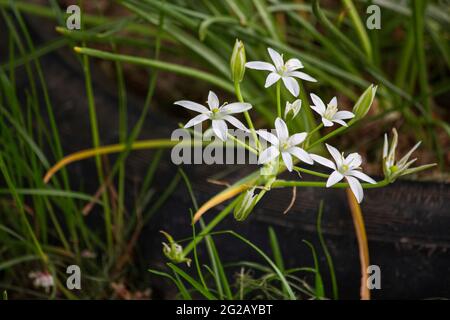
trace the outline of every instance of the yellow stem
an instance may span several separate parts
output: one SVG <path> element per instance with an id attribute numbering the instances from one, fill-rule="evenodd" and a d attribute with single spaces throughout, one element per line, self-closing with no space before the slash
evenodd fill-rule
<path id="1" fill-rule="evenodd" d="M 351 211 L 353 221 L 356 233 L 358 244 L 361 267 L 361 279 L 360 292 L 361 300 L 370 300 L 370 291 L 367 285 L 368 274 L 367 273 L 367 269 L 369 265 L 369 253 L 367 237 L 363 218 L 361 209 L 356 199 L 351 190 L 347 188 L 346 190 L 347 196 Z"/>

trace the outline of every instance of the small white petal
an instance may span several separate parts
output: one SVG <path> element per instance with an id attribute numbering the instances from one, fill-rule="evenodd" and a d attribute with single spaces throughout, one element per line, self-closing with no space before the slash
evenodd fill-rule
<path id="1" fill-rule="evenodd" d="M 348 127 L 347 123 L 344 122 L 346 121 L 333 119 L 333 122 L 337 123 L 345 127 Z"/>
<path id="2" fill-rule="evenodd" d="M 274 64 L 278 71 L 284 64 L 284 62 L 282 56 L 276 51 L 270 48 L 268 48 L 268 52 L 271 58 L 274 63 Z"/>
<path id="3" fill-rule="evenodd" d="M 348 111 L 339 111 L 334 115 L 333 120 L 338 119 L 336 120 L 341 120 L 350 119 L 354 117 L 355 116 L 352 112 Z"/>
<path id="4" fill-rule="evenodd" d="M 329 152 L 335 161 L 335 162 L 339 168 L 342 165 L 343 161 L 342 155 L 341 154 L 337 149 L 332 146 L 328 144 L 326 144 L 326 146 Z"/>
<path id="5" fill-rule="evenodd" d="M 303 72 L 297 71 L 291 71 L 293 72 L 289 72 L 288 75 L 294 77 L 302 79 L 306 81 L 315 82 L 317 82 L 317 80 L 309 75 Z"/>
<path id="6" fill-rule="evenodd" d="M 231 124 L 235 127 L 246 132 L 249 131 L 242 122 L 233 116 L 229 115 L 224 115 L 222 119 L 229 122 Z"/>
<path id="7" fill-rule="evenodd" d="M 326 187 L 329 187 L 337 183 L 343 179 L 344 177 L 341 173 L 337 171 L 333 171 L 331 175 L 329 177 L 326 184 Z"/>
<path id="8" fill-rule="evenodd" d="M 250 110 L 252 107 L 252 105 L 248 103 L 235 102 L 235 103 L 226 104 L 219 109 L 221 113 L 225 115 L 230 114 L 234 114 L 239 113 Z"/>
<path id="9" fill-rule="evenodd" d="M 274 145 L 277 146 L 279 145 L 279 139 L 273 134 L 265 130 L 258 130 L 257 133 L 260 137 Z"/>
<path id="10" fill-rule="evenodd" d="M 272 72 L 267 76 L 265 84 L 265 88 L 267 88 L 269 87 L 279 80 L 281 77 L 278 73 Z"/>
<path id="11" fill-rule="evenodd" d="M 288 71 L 294 71 L 298 69 L 303 68 L 303 65 L 300 60 L 295 58 L 291 58 L 285 63 L 285 67 L 286 67 Z"/>
<path id="12" fill-rule="evenodd" d="M 189 128 L 208 119 L 209 117 L 208 115 L 204 114 L 200 114 L 193 118 L 185 124 L 184 128 Z"/>
<path id="13" fill-rule="evenodd" d="M 210 110 L 212 110 L 216 108 L 219 108 L 219 100 L 217 96 L 213 91 L 209 91 L 208 97 L 208 101 L 207 102 L 209 106 Z"/>
<path id="14" fill-rule="evenodd" d="M 336 170 L 336 166 L 335 165 L 332 161 L 321 156 L 320 155 L 310 154 L 311 158 L 316 162 L 317 162 L 322 165 L 332 169 Z"/>
<path id="15" fill-rule="evenodd" d="M 313 164 L 314 162 L 310 155 L 304 150 L 302 148 L 296 147 L 292 147 L 287 150 L 287 151 L 302 161 L 308 164 Z"/>
<path id="16" fill-rule="evenodd" d="M 227 140 L 227 134 L 228 128 L 225 121 L 223 120 L 213 120 L 212 123 L 213 130 L 215 134 L 220 140 L 225 141 Z"/>
<path id="17" fill-rule="evenodd" d="M 260 153 L 259 158 L 259 162 L 260 164 L 264 164 L 271 161 L 279 155 L 280 153 L 278 148 L 274 146 L 271 146 Z"/>
<path id="18" fill-rule="evenodd" d="M 322 115 L 326 110 L 326 107 L 324 103 L 321 98 L 316 95 L 312 93 L 311 92 L 310 96 L 312 100 L 314 105 L 320 110 L 320 112 L 316 111 L 317 112 Z"/>
<path id="19" fill-rule="evenodd" d="M 245 64 L 246 67 L 251 69 L 260 70 L 265 70 L 274 72 L 276 70 L 275 66 L 269 63 L 260 61 L 253 61 Z"/>
<path id="20" fill-rule="evenodd" d="M 347 173 L 347 174 L 355 177 L 361 180 L 372 184 L 376 184 L 376 181 L 374 180 L 370 177 L 364 173 L 360 171 L 356 170 L 349 170 Z"/>
<path id="21" fill-rule="evenodd" d="M 298 83 L 294 78 L 290 77 L 282 77 L 283 82 L 285 86 L 292 95 L 296 97 L 299 95 L 299 87 Z"/>
<path id="22" fill-rule="evenodd" d="M 344 162 L 348 167 L 353 168 L 358 168 L 362 163 L 362 157 L 357 153 L 350 153 L 344 160 Z"/>
<path id="23" fill-rule="evenodd" d="M 289 134 L 288 129 L 286 124 L 282 119 L 278 117 L 275 121 L 275 127 L 277 134 L 278 139 L 281 141 L 287 141 L 288 137 L 289 139 Z"/>
<path id="24" fill-rule="evenodd" d="M 183 107 L 190 110 L 202 113 L 209 113 L 209 109 L 204 106 L 192 101 L 185 100 L 181 100 L 174 103 L 175 104 Z"/>
<path id="25" fill-rule="evenodd" d="M 336 96 L 334 97 L 330 100 L 329 105 L 336 107 L 337 107 L 337 98 Z"/>
<path id="26" fill-rule="evenodd" d="M 323 115 L 325 111 L 326 110 L 323 110 L 319 107 L 315 105 L 312 105 L 309 107 L 321 116 L 323 116 Z"/>
<path id="27" fill-rule="evenodd" d="M 322 118 L 322 123 L 323 123 L 325 127 L 329 127 L 333 126 L 333 122 L 323 117 Z"/>
<path id="28" fill-rule="evenodd" d="M 301 143 L 306 139 L 307 135 L 307 133 L 305 132 L 301 133 L 297 133 L 288 138 L 288 144 L 291 146 L 295 146 Z"/>
<path id="29" fill-rule="evenodd" d="M 281 153 L 283 161 L 285 164 L 287 169 L 291 172 L 293 168 L 293 163 L 292 158 L 289 152 L 283 152 Z"/>
<path id="30" fill-rule="evenodd" d="M 383 155 L 383 158 L 386 158 L 388 154 L 388 138 L 386 132 L 384 135 Z"/>
<path id="31" fill-rule="evenodd" d="M 359 181 L 355 178 L 350 176 L 346 176 L 346 178 L 355 197 L 358 203 L 361 203 L 363 199 L 363 189 Z"/>

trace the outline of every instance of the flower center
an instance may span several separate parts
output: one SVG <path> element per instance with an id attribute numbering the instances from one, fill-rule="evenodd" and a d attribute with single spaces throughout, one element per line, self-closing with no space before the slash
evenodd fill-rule
<path id="1" fill-rule="evenodd" d="M 289 146 L 288 142 L 284 142 L 280 144 L 280 148 L 282 151 L 288 149 L 289 147 Z"/>
<path id="2" fill-rule="evenodd" d="M 341 173 L 344 173 L 348 171 L 349 170 L 349 166 L 345 164 L 344 163 L 341 167 Z"/>
<path id="3" fill-rule="evenodd" d="M 324 114 L 324 118 L 328 119 L 329 120 L 333 119 L 334 115 L 336 114 L 338 110 L 337 106 L 335 106 L 328 104 L 326 110 Z"/>

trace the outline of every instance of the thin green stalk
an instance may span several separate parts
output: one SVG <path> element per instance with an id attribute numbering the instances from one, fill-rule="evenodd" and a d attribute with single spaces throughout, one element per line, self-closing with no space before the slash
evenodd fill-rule
<path id="1" fill-rule="evenodd" d="M 315 187 L 326 188 L 326 182 L 308 181 L 291 181 L 281 180 L 277 180 L 272 184 L 272 188 L 293 187 Z M 388 185 L 389 181 L 385 180 L 381 180 L 375 184 L 365 183 L 361 183 L 362 187 L 365 189 L 380 188 Z M 329 188 L 349 188 L 349 183 L 337 183 Z"/>
<path id="2" fill-rule="evenodd" d="M 257 137 L 256 131 L 253 124 L 252 120 L 248 111 L 245 111 L 244 114 L 246 121 L 249 127 L 252 134 L 252 136 L 258 149 L 259 149 L 259 140 Z M 236 95 L 238 99 L 241 103 L 244 103 L 244 99 L 242 95 L 239 81 L 235 81 L 234 86 Z"/>
<path id="3" fill-rule="evenodd" d="M 294 170 L 300 172 L 306 173 L 312 175 L 324 178 L 328 178 L 329 176 L 329 175 L 321 173 L 314 171 L 299 167 L 295 166 L 294 165 Z"/>
<path id="4" fill-rule="evenodd" d="M 258 151 L 244 142 L 240 140 L 234 136 L 227 132 L 227 136 L 232 140 L 234 141 L 239 145 L 243 147 L 256 155 L 258 155 Z"/>
<path id="5" fill-rule="evenodd" d="M 280 119 L 282 117 L 281 106 L 281 81 L 277 81 L 276 86 L 276 90 L 277 108 L 277 114 Z"/>

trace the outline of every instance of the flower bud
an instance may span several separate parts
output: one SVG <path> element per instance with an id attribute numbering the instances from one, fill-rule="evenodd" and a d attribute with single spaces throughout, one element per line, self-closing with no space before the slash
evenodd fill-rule
<path id="1" fill-rule="evenodd" d="M 231 73 L 231 77 L 234 83 L 235 82 L 241 82 L 244 76 L 245 71 L 246 57 L 244 44 L 240 40 L 236 39 L 236 41 L 233 50 L 230 62 Z"/>
<path id="2" fill-rule="evenodd" d="M 162 243 L 163 247 L 163 252 L 166 257 L 170 260 L 175 263 L 179 263 L 186 262 L 188 266 L 190 266 L 191 260 L 191 259 L 185 257 L 182 246 L 175 242 L 172 237 L 167 233 L 163 231 L 159 231 L 168 239 L 168 244 L 164 242 Z"/>
<path id="3" fill-rule="evenodd" d="M 234 216 L 237 221 L 242 221 L 246 219 L 252 211 L 257 202 L 259 201 L 258 197 L 259 196 L 254 194 L 255 188 L 256 187 L 253 187 L 240 195 L 236 206 L 235 207 L 234 212 Z"/>
<path id="4" fill-rule="evenodd" d="M 377 90 L 377 86 L 371 85 L 370 85 L 360 97 L 356 103 L 353 108 L 353 113 L 355 114 L 355 118 L 353 119 L 357 120 L 362 119 L 368 112 L 372 104 Z"/>
<path id="5" fill-rule="evenodd" d="M 291 119 L 295 118 L 301 109 L 302 101 L 299 99 L 298 99 L 291 103 L 287 101 L 286 104 L 284 117 L 286 121 L 288 117 L 291 113 Z"/>

